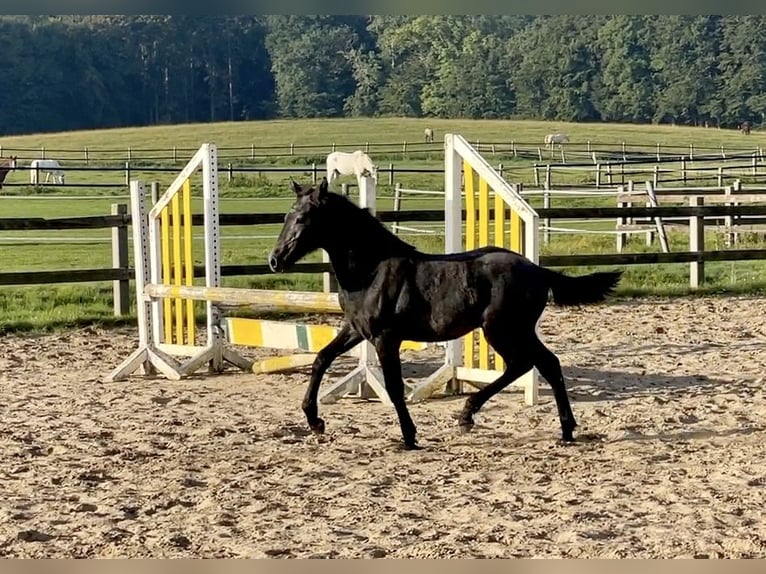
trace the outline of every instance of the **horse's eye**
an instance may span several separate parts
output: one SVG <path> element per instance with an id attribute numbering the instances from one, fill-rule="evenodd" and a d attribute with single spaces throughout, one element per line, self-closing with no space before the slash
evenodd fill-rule
<path id="1" fill-rule="evenodd" d="M 306 220 L 305 216 L 301 215 L 296 218 L 296 224 L 304 224 Z"/>

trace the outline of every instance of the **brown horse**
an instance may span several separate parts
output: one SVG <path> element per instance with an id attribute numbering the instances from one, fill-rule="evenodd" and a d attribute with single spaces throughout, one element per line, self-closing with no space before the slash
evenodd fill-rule
<path id="1" fill-rule="evenodd" d="M 17 156 L 12 156 L 7 158 L 0 158 L 0 189 L 2 189 L 2 185 L 9 171 L 16 169 L 17 165 Z"/>
<path id="2" fill-rule="evenodd" d="M 747 121 L 743 121 L 739 126 L 739 132 L 745 135 L 750 135 L 751 127 L 751 123 Z"/>

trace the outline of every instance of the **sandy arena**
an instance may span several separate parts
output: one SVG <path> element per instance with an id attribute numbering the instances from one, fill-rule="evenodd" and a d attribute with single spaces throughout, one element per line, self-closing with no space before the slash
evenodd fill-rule
<path id="1" fill-rule="evenodd" d="M 319 407 L 329 432 L 321 442 L 308 432 L 300 406 L 309 370 L 266 378 L 234 372 L 178 382 L 156 379 L 104 384 L 101 379 L 137 346 L 135 330 L 78 330 L 65 335 L 5 336 L 0 351 L 1 439 L 0 555 L 8 557 L 377 557 L 400 558 L 500 557 L 727 557 L 766 558 L 766 393 L 766 298 L 733 297 L 631 301 L 579 309 L 548 308 L 541 322 L 542 338 L 561 359 L 579 425 L 577 446 L 562 446 L 553 397 L 544 385 L 539 406 L 526 408 L 519 393 L 502 393 L 485 406 L 472 434 L 460 435 L 455 418 L 465 398 L 438 399 L 410 406 L 424 451 L 408 452 L 399 449 L 400 434 L 393 407 L 350 399 Z M 347 358 L 329 374 L 335 377 L 350 366 Z"/>

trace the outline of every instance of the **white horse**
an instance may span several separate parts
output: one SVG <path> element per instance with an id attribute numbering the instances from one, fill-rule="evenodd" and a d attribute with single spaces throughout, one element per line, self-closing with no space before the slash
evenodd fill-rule
<path id="1" fill-rule="evenodd" d="M 327 157 L 326 164 L 327 178 L 328 184 L 338 177 L 344 175 L 349 175 L 354 174 L 361 186 L 361 177 L 365 175 L 370 175 L 377 183 L 377 172 L 378 166 L 374 164 L 368 155 L 359 149 L 351 153 L 345 152 L 332 152 Z"/>
<path id="2" fill-rule="evenodd" d="M 561 144 L 569 142 L 569 139 L 567 135 L 563 133 L 556 133 L 552 134 L 545 135 L 544 142 L 546 148 L 552 148 L 554 144 Z"/>
<path id="3" fill-rule="evenodd" d="M 48 182 L 52 175 L 54 183 L 64 184 L 65 174 L 61 167 L 60 163 L 54 159 L 34 159 L 30 165 L 30 183 L 36 186 L 39 182 L 39 173 L 42 172 L 46 173 L 44 183 Z"/>
<path id="4" fill-rule="evenodd" d="M 432 143 L 434 140 L 434 132 L 432 128 L 428 127 L 427 126 L 424 130 L 424 134 L 425 142 L 428 143 Z"/>

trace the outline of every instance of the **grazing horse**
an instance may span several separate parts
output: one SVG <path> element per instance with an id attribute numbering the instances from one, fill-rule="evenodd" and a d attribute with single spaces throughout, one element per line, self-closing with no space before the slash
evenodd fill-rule
<path id="1" fill-rule="evenodd" d="M 327 181 L 331 183 L 333 180 L 342 175 L 349 175 L 354 174 L 359 182 L 361 176 L 370 175 L 377 181 L 377 165 L 375 165 L 367 154 L 360 150 L 349 153 L 347 152 L 333 152 L 328 155 L 326 161 Z"/>
<path id="2" fill-rule="evenodd" d="M 2 189 L 2 185 L 9 171 L 16 169 L 17 165 L 17 156 L 11 156 L 7 158 L 0 158 L 0 189 Z"/>
<path id="3" fill-rule="evenodd" d="M 544 139 L 545 146 L 548 150 L 548 148 L 552 148 L 554 144 L 561 144 L 569 142 L 569 139 L 567 135 L 562 133 L 555 133 L 553 134 L 547 134 Z"/>
<path id="4" fill-rule="evenodd" d="M 739 132 L 745 135 L 750 135 L 751 127 L 751 123 L 747 121 L 743 121 L 739 126 Z"/>
<path id="5" fill-rule="evenodd" d="M 339 301 L 345 317 L 337 336 L 317 353 L 302 406 L 310 428 L 319 435 L 325 431 L 325 422 L 319 417 L 317 399 L 321 379 L 333 361 L 365 339 L 373 344 L 381 365 L 386 389 L 397 413 L 406 450 L 417 449 L 416 429 L 406 406 L 399 347 L 404 340 L 435 342 L 457 339 L 481 326 L 487 341 L 505 361 L 505 370 L 497 380 L 467 398 L 460 417 L 460 430 L 469 431 L 474 425 L 473 415 L 493 396 L 535 366 L 553 389 L 564 442 L 572 441 L 576 422 L 571 409 L 559 360 L 539 339 L 535 328 L 552 290 L 554 302 L 560 305 L 576 305 L 600 302 L 615 289 L 622 271 L 598 272 L 574 278 L 537 265 L 520 254 L 493 245 L 466 252 L 447 254 L 424 254 L 389 231 L 375 216 L 342 196 L 328 191 L 328 184 L 324 179 L 317 189 L 291 182 L 297 199 L 285 218 L 285 222 L 267 262 L 273 272 L 285 271 L 300 259 L 319 248 L 326 250 L 339 285 Z"/>
<path id="6" fill-rule="evenodd" d="M 53 176 L 54 183 L 64 184 L 65 173 L 61 168 L 60 163 L 54 159 L 34 159 L 30 165 L 30 183 L 36 186 L 39 182 L 39 173 L 42 172 L 46 173 L 44 183 L 48 182 L 50 177 Z"/>
<path id="7" fill-rule="evenodd" d="M 424 130 L 424 134 L 425 142 L 428 143 L 432 143 L 434 140 L 434 132 L 432 128 L 428 127 L 427 126 Z"/>

